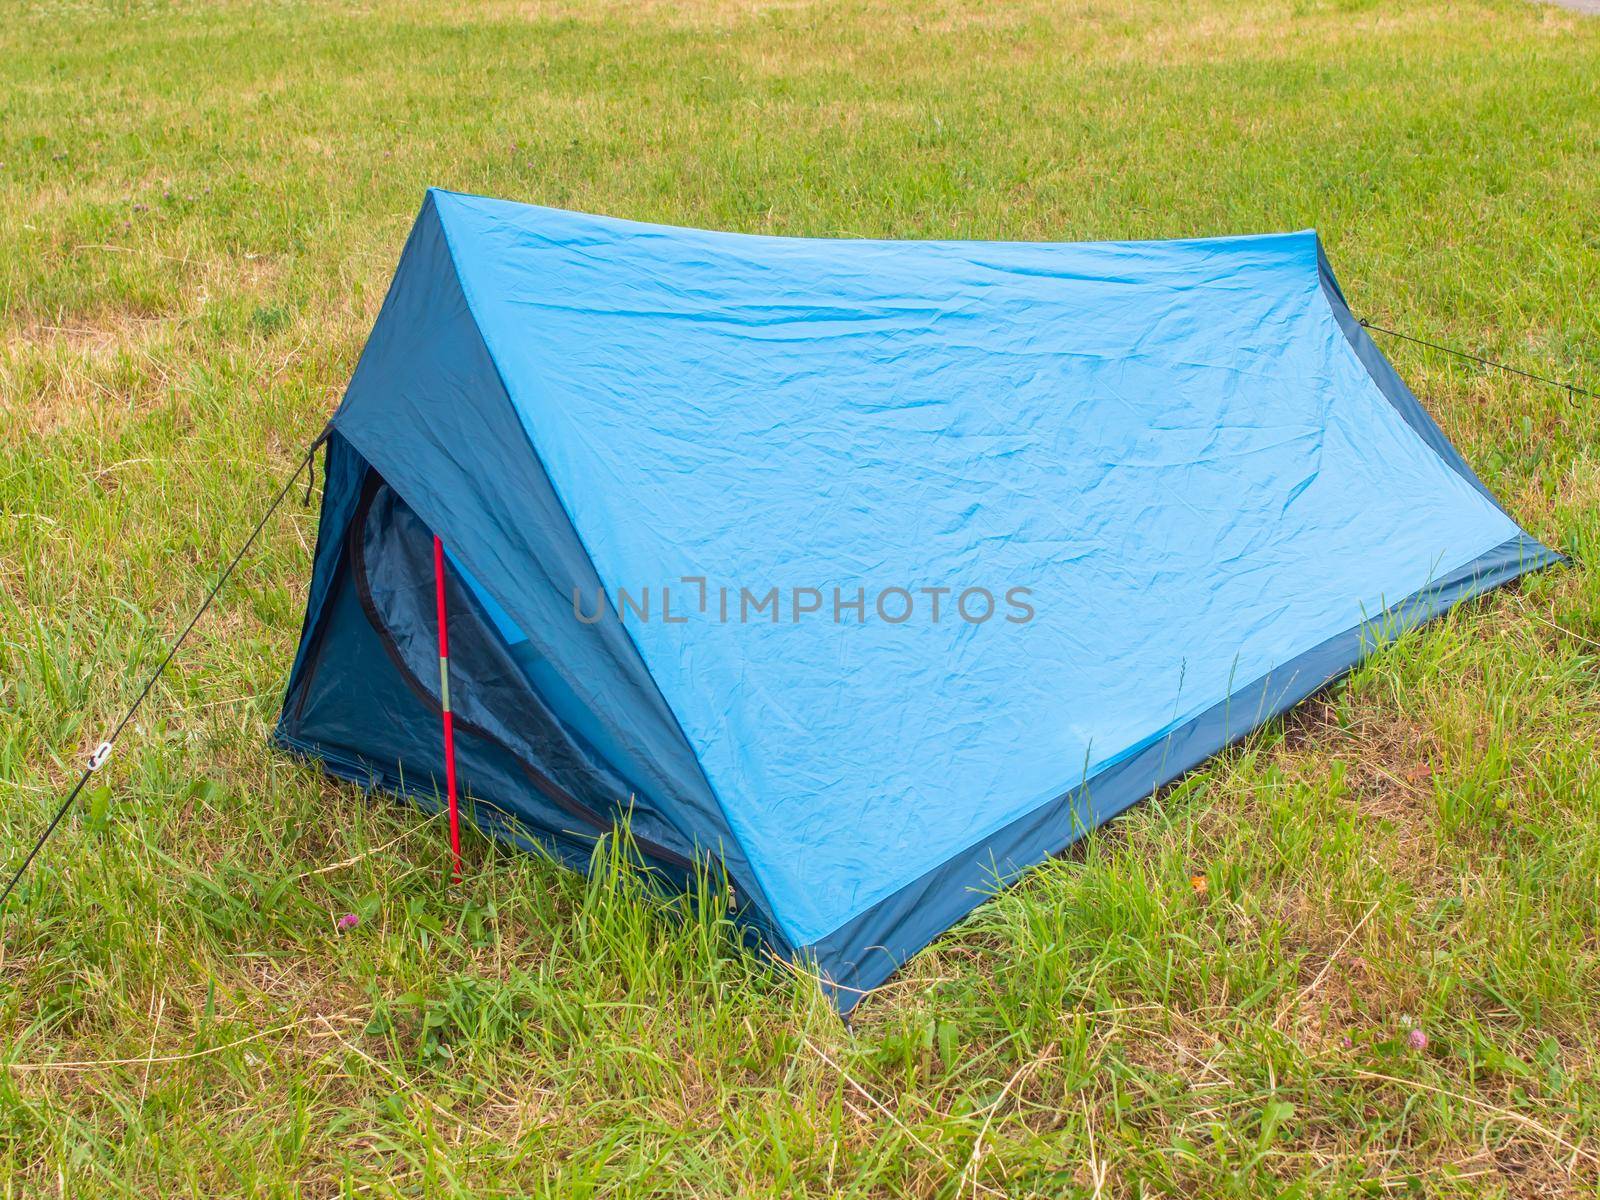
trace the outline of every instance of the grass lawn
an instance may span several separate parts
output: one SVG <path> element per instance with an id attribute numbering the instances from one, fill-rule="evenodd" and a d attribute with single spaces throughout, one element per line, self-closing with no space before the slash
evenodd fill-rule
<path id="1" fill-rule="evenodd" d="M 1600 580 L 1600 422 L 1594 404 L 1402 343 L 1384 344 L 1406 378 L 1522 524 L 1577 560 L 1459 609 L 979 910 L 843 1024 L 806 987 L 740 951 L 711 916 L 675 920 L 623 870 L 585 878 L 470 837 L 466 885 L 449 889 L 441 823 L 329 781 L 266 745 L 298 631 L 317 511 L 295 503 L 278 518 L 0 920 L 0 1196 L 243 1195 L 1521 1196 L 1600 1193 Z M 1600 20 L 1526 3 L 1226 0 L 976 4 L 760 3 L 221 4 L 46 0 L 0 7 L 0 840 L 13 864 L 341 394 L 427 184 L 670 223 L 780 234 L 1080 240 L 1318 228 L 1357 314 L 1600 389 Z"/>

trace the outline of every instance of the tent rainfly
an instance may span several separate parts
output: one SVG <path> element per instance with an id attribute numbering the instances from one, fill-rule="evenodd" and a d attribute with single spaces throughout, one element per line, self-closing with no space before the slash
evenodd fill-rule
<path id="1" fill-rule="evenodd" d="M 704 861 L 727 873 L 739 921 L 775 952 L 816 974 L 842 1012 L 1004 883 L 1355 666 L 1383 639 L 1558 558 L 1501 509 L 1352 317 L 1313 232 L 1141 243 L 1051 244 L 780 238 L 656 226 L 430 190 L 330 433 L 314 578 L 276 740 L 342 777 L 437 805 L 445 766 L 439 714 L 452 710 L 460 786 L 472 816 L 493 834 L 584 866 L 597 839 L 626 816 L 642 857 L 673 881 Z M 439 614 L 448 608 L 449 675 L 441 679 Z M 433 538 L 444 548 L 437 597 Z"/>

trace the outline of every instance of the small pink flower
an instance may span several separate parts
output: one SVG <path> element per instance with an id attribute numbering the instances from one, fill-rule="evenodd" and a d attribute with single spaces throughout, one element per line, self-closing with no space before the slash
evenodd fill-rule
<path id="1" fill-rule="evenodd" d="M 1413 1028 L 1407 1036 L 1407 1043 L 1411 1049 L 1418 1051 L 1424 1050 L 1428 1044 L 1427 1034 L 1421 1028 Z"/>
<path id="2" fill-rule="evenodd" d="M 1345 1035 L 1340 1038 L 1340 1047 L 1347 1050 L 1353 1048 L 1353 1042 L 1350 1036 Z"/>
<path id="3" fill-rule="evenodd" d="M 345 913 L 336 921 L 336 927 L 340 932 L 344 932 L 354 928 L 360 923 L 360 919 L 358 915 L 354 913 Z"/>

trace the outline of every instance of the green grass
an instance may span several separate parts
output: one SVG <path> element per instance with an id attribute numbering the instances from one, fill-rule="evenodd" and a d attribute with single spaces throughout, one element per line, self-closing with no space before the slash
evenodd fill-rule
<path id="1" fill-rule="evenodd" d="M 440 824 L 337 785 L 266 747 L 304 599 L 316 508 L 280 515 L 0 920 L 0 1195 L 153 1195 L 1522 1195 L 1600 1192 L 1600 574 L 1600 422 L 1592 405 L 1402 344 L 1385 347 L 1467 456 L 1525 524 L 1578 562 L 1462 608 L 982 908 L 841 1025 L 808 989 L 742 952 L 708 909 L 671 914 L 620 867 L 586 879 L 471 838 L 466 885 L 450 890 Z M 780 234 L 1092 239 L 1319 228 L 1357 313 L 1560 376 L 1600 382 L 1600 21 L 1530 4 L 1089 0 L 1038 6 L 811 4 L 172 5 L 59 1 L 0 7 L 0 832 L 13 863 L 341 393 L 426 184 L 646 219 Z"/>

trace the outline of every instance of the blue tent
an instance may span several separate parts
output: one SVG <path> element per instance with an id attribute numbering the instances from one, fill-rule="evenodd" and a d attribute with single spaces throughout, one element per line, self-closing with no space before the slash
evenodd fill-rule
<path id="1" fill-rule="evenodd" d="M 435 804 L 442 767 L 432 535 L 448 550 L 452 701 L 462 786 L 483 826 L 583 865 L 596 839 L 627 813 L 642 855 L 672 879 L 704 859 L 727 871 L 741 922 L 772 949 L 818 973 L 843 1010 L 996 888 L 1357 664 L 1378 640 L 1560 557 L 1527 535 L 1497 504 L 1351 316 L 1313 233 L 1141 243 L 1050 244 L 793 239 L 668 228 L 431 190 L 333 423 L 314 576 L 277 740 L 337 775 Z"/>

